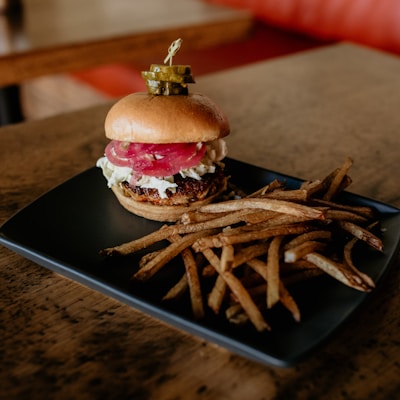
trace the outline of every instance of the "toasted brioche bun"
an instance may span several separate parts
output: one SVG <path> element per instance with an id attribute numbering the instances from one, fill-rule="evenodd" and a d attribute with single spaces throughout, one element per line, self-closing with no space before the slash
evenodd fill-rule
<path id="1" fill-rule="evenodd" d="M 163 222 L 175 222 L 185 213 L 196 209 L 211 202 L 219 196 L 226 188 L 226 186 L 221 187 L 220 191 L 202 200 L 189 203 L 186 205 L 159 205 L 146 202 L 137 201 L 131 197 L 125 194 L 123 190 L 119 186 L 113 185 L 111 188 L 120 204 L 129 212 L 148 219 Z"/>
<path id="2" fill-rule="evenodd" d="M 141 92 L 131 94 L 117 101 L 108 112 L 105 122 L 105 134 L 108 139 L 126 142 L 160 144 L 207 142 L 216 140 L 227 136 L 230 132 L 229 124 L 225 115 L 212 100 L 201 94 L 176 95 L 164 96 Z M 227 188 L 227 178 L 216 173 L 203 192 L 196 189 L 196 193 L 190 192 L 180 197 L 179 201 L 175 198 L 165 204 L 158 204 L 148 196 L 145 198 L 135 195 L 134 191 L 122 185 L 112 185 L 112 190 L 120 204 L 131 213 L 148 219 L 165 222 L 173 222 L 178 220 L 183 213 L 193 210 L 214 200 Z"/>
<path id="3" fill-rule="evenodd" d="M 207 142 L 227 136 L 230 131 L 229 123 L 225 115 L 213 101 L 204 95 L 195 93 L 187 95 L 174 95 L 170 96 L 154 95 L 143 92 L 137 92 L 129 95 L 121 99 L 113 105 L 106 116 L 105 125 L 105 133 L 107 138 L 120 141 L 143 143 L 155 143 L 159 144 L 166 143 Z"/>

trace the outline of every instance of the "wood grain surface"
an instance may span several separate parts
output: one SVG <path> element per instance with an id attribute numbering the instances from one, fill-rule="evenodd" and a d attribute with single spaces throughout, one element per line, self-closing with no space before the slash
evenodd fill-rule
<path id="1" fill-rule="evenodd" d="M 265 366 L 234 354 L 225 349 L 168 326 L 110 298 L 49 271 L 1 247 L 0 252 L 0 323 L 1 397 L 12 399 L 28 398 L 87 399 L 342 399 L 397 399 L 400 392 L 400 350 L 399 331 L 400 309 L 400 261 L 398 257 L 384 282 L 373 292 L 364 306 L 323 346 L 296 366 L 284 369 Z M 218 102 L 231 119 L 232 133 L 227 140 L 231 157 L 302 178 L 320 177 L 340 164 L 347 155 L 353 156 L 355 164 L 352 170 L 354 192 L 400 207 L 400 195 L 398 174 L 400 149 L 400 74 L 400 60 L 392 56 L 343 43 L 201 78 L 193 90 L 205 93 Z M 110 105 L 106 104 L 82 111 L 0 129 L 0 159 L 2 171 L 0 178 L 0 223 L 49 189 L 87 168 L 91 167 L 102 153 L 106 142 L 103 131 L 104 117 Z"/>

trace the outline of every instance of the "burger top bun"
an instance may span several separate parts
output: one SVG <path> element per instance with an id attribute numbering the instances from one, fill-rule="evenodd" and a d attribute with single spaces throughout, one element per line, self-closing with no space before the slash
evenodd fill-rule
<path id="1" fill-rule="evenodd" d="M 166 143 L 202 142 L 212 141 L 227 136 L 230 131 L 229 123 L 225 115 L 213 101 L 206 96 L 196 93 L 185 95 L 176 95 L 168 96 L 151 94 L 143 92 L 131 94 L 121 99 L 113 105 L 106 116 L 105 125 L 105 133 L 107 138 L 122 141 L 142 143 L 155 143 L 159 144 Z"/>

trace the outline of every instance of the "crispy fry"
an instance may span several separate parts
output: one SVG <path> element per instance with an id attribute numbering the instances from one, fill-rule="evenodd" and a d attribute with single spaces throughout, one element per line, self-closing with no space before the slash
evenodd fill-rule
<path id="1" fill-rule="evenodd" d="M 353 237 L 351 240 L 346 243 L 343 250 L 344 264 L 355 273 L 359 275 L 370 288 L 372 289 L 375 287 L 375 283 L 371 277 L 366 274 L 362 272 L 354 265 L 352 257 L 352 253 L 354 245 L 356 244 L 359 239 L 357 237 Z M 377 224 L 377 222 L 375 222 L 370 225 L 369 225 L 367 229 L 373 229 Z"/>
<path id="2" fill-rule="evenodd" d="M 306 224 L 295 224 L 293 225 L 286 225 L 278 227 L 274 227 L 261 230 L 257 230 L 235 233 L 224 232 L 211 236 L 200 238 L 193 244 L 193 247 L 196 252 L 201 251 L 205 249 L 214 247 L 218 248 L 230 244 L 230 245 L 242 243 L 246 243 L 257 240 L 264 240 L 273 237 L 278 236 L 298 234 L 310 231 L 310 230 L 315 229 L 311 226 Z"/>
<path id="3" fill-rule="evenodd" d="M 312 181 L 306 181 L 301 184 L 300 189 L 305 190 L 306 190 L 308 195 L 307 198 L 309 198 L 313 196 L 317 193 L 323 190 L 323 184 L 321 180 L 316 180 Z"/>
<path id="4" fill-rule="evenodd" d="M 212 203 L 199 208 L 199 212 L 219 212 L 234 211 L 242 209 L 253 209 L 268 210 L 293 215 L 299 215 L 313 219 L 324 219 L 324 215 L 323 211 L 314 208 L 299 204 L 281 200 L 269 199 L 245 198 L 244 199 L 232 200 L 221 203 Z"/>
<path id="5" fill-rule="evenodd" d="M 199 276 L 198 273 L 197 263 L 190 249 L 188 248 L 182 250 L 181 255 L 185 268 L 185 273 L 179 281 L 167 293 L 163 298 L 163 300 L 171 300 L 181 296 L 186 290 L 188 287 L 190 296 L 193 315 L 195 319 L 200 319 L 204 317 L 204 311 L 202 295 Z M 181 237 L 177 235 L 169 239 L 172 243 L 177 242 Z M 144 256 L 141 261 L 146 258 L 147 263 L 152 259 Z M 149 254 L 153 254 L 157 255 L 159 251 L 157 251 Z"/>
<path id="6" fill-rule="evenodd" d="M 308 261 L 316 265 L 325 272 L 344 284 L 355 289 L 362 291 L 370 291 L 370 287 L 356 274 L 352 273 L 349 269 L 345 267 L 341 264 L 329 259 L 326 257 L 317 253 L 309 253 L 303 257 Z"/>
<path id="7" fill-rule="evenodd" d="M 244 216 L 252 210 L 237 210 L 233 213 L 226 213 L 223 215 L 213 219 L 189 224 L 185 224 L 165 225 L 161 228 L 151 233 L 133 241 L 111 248 L 104 249 L 99 253 L 110 256 L 115 255 L 127 255 L 143 249 L 163 240 L 175 235 L 193 233 L 234 224 L 242 221 Z"/>
<path id="8" fill-rule="evenodd" d="M 214 231 L 210 230 L 205 232 L 202 231 L 189 234 L 172 243 L 160 252 L 145 265 L 140 269 L 133 275 L 132 279 L 139 280 L 146 280 L 150 278 L 162 268 L 166 264 L 179 254 L 181 251 L 190 246 L 200 237 L 204 234 L 209 234 Z"/>
<path id="9" fill-rule="evenodd" d="M 282 262 L 281 267 L 281 271 L 283 274 L 312 269 L 316 269 L 317 267 L 313 264 L 304 259 L 300 259 L 293 262 L 289 263 Z"/>
<path id="10" fill-rule="evenodd" d="M 383 251 L 383 245 L 382 240 L 368 230 L 348 221 L 340 221 L 339 224 L 341 228 L 350 233 L 355 237 L 367 243 L 372 247 L 379 251 Z"/>
<path id="11" fill-rule="evenodd" d="M 244 221 L 251 225 L 257 225 L 257 229 L 261 229 L 286 225 L 293 224 L 301 222 L 305 222 L 309 220 L 303 216 L 297 215 L 293 215 L 277 213 L 273 213 L 275 215 L 268 218 L 266 218 L 263 222 L 261 214 L 263 212 L 259 212 L 254 214 L 249 214 L 244 217 Z M 255 227 L 249 226 L 247 230 L 253 229 Z M 244 227 L 243 230 L 246 230 Z"/>
<path id="12" fill-rule="evenodd" d="M 279 273 L 280 257 L 280 250 L 283 237 L 281 236 L 275 236 L 271 242 L 268 253 L 267 258 L 267 275 L 267 307 L 271 308 L 279 301 L 280 297 L 279 291 L 280 279 Z"/>
<path id="13" fill-rule="evenodd" d="M 320 198 L 324 196 L 329 189 L 331 185 L 333 180 L 339 172 L 340 168 L 338 168 L 332 172 L 328 175 L 321 181 L 319 185 L 314 188 L 313 198 Z M 352 182 L 351 178 L 347 175 L 345 175 L 339 187 L 338 188 L 336 193 L 338 194 L 350 185 Z M 330 201 L 330 199 L 326 199 L 324 200 Z"/>
<path id="14" fill-rule="evenodd" d="M 241 305 L 245 311 L 251 321 L 255 327 L 259 332 L 266 330 L 271 330 L 270 326 L 267 323 L 245 288 L 243 286 L 238 278 L 230 272 L 226 271 L 222 272 L 222 276 L 225 281 L 231 290 L 238 299 Z"/>
<path id="15" fill-rule="evenodd" d="M 284 188 L 284 184 L 278 180 L 276 179 L 275 179 L 268 184 L 256 191 L 247 196 L 243 196 L 243 197 L 250 198 L 258 197 L 279 189 L 283 189 Z"/>
<path id="16" fill-rule="evenodd" d="M 246 312 L 250 320 L 258 331 L 270 330 L 271 329 L 264 319 L 260 311 L 255 304 L 251 298 L 249 294 L 243 286 L 238 278 L 230 271 L 223 271 L 221 268 L 219 259 L 211 249 L 207 249 L 202 252 L 208 260 L 216 269 L 219 274 L 224 280 L 227 285 L 230 289 L 235 295 L 238 299 L 241 305 Z"/>
<path id="17" fill-rule="evenodd" d="M 141 268 L 153 259 L 156 255 L 162 251 L 163 250 L 155 250 L 155 251 L 147 253 L 148 254 L 143 255 L 139 262 L 139 268 Z"/>
<path id="18" fill-rule="evenodd" d="M 188 282 L 187 275 L 183 274 L 180 280 L 173 286 L 172 286 L 162 299 L 164 301 L 166 301 L 176 299 L 183 295 L 183 293 L 187 290 L 188 286 Z"/>
<path id="19" fill-rule="evenodd" d="M 149 234 L 132 241 L 113 247 L 104 249 L 100 251 L 101 255 L 111 256 L 118 255 L 122 256 L 131 254 L 135 252 L 146 248 L 160 241 L 167 239 L 172 234 L 170 226 L 164 225 L 161 228 Z"/>
<path id="20" fill-rule="evenodd" d="M 369 276 L 363 273 L 355 267 L 351 256 L 352 250 L 355 244 L 359 239 L 355 237 L 354 236 L 344 247 L 344 263 L 351 271 L 359 276 L 371 289 L 375 287 L 375 283 L 374 282 Z"/>
<path id="21" fill-rule="evenodd" d="M 326 211 L 325 215 L 327 220 L 331 219 L 334 220 L 340 220 L 351 221 L 357 223 L 361 223 L 361 224 L 365 223 L 369 220 L 363 216 L 360 215 L 346 210 L 340 210 L 330 209 Z"/>
<path id="22" fill-rule="evenodd" d="M 301 234 L 290 241 L 284 245 L 284 250 L 290 249 L 300 245 L 305 242 L 309 241 L 322 240 L 330 240 L 332 236 L 331 232 L 327 230 L 315 230 L 313 231 L 312 231 Z"/>
<path id="23" fill-rule="evenodd" d="M 279 299 L 282 304 L 290 311 L 293 317 L 296 321 L 300 321 L 301 317 L 300 315 L 300 311 L 297 304 L 286 288 L 281 279 L 279 282 Z M 248 262 L 248 265 L 264 278 L 265 281 L 267 281 L 267 271 L 268 267 L 266 263 L 258 259 L 253 259 Z M 258 291 L 265 293 L 268 287 L 264 284 L 265 285 L 260 285 L 254 289 L 248 290 L 253 295 L 257 295 Z"/>
<path id="24" fill-rule="evenodd" d="M 225 245 L 227 246 L 223 246 L 221 256 L 221 270 L 224 271 L 228 271 L 232 270 L 232 268 L 234 261 L 234 247 L 231 245 Z"/>
<path id="25" fill-rule="evenodd" d="M 172 230 L 172 234 L 183 234 L 202 231 L 207 229 L 220 228 L 236 224 L 242 221 L 247 214 L 251 212 L 251 210 L 241 209 L 231 213 L 224 213 L 216 218 L 210 219 L 203 221 L 191 224 L 184 224 L 172 225 L 176 227 L 176 233 Z"/>
<path id="26" fill-rule="evenodd" d="M 208 297 L 208 305 L 212 311 L 216 314 L 220 313 L 220 308 L 222 304 L 224 298 L 226 294 L 227 289 L 227 285 L 225 281 L 222 277 L 219 274 L 211 291 Z"/>
<path id="27" fill-rule="evenodd" d="M 203 318 L 205 313 L 203 303 L 203 299 L 200 282 L 196 261 L 190 249 L 186 247 L 181 253 L 182 258 L 184 263 L 188 283 L 193 315 L 195 319 L 199 319 Z"/>
<path id="28" fill-rule="evenodd" d="M 259 197 L 262 198 L 267 198 L 280 200 L 300 202 L 300 201 L 305 202 L 308 198 L 308 194 L 307 190 L 301 189 L 298 189 L 294 190 L 276 190 L 265 194 Z"/>
<path id="29" fill-rule="evenodd" d="M 250 245 L 246 247 L 243 247 L 236 251 L 235 256 L 234 263 L 233 261 L 232 267 L 235 268 L 243 264 L 248 260 L 252 258 L 261 256 L 262 255 L 267 253 L 269 245 L 268 243 L 262 242 L 263 243 L 258 243 Z"/>
<path id="30" fill-rule="evenodd" d="M 267 263 L 257 258 L 253 258 L 253 259 L 247 261 L 246 264 L 250 267 L 256 272 L 257 272 L 266 282 L 268 278 L 267 275 Z"/>
<path id="31" fill-rule="evenodd" d="M 243 220 L 245 223 L 252 224 L 257 224 L 268 221 L 278 216 L 279 215 L 285 215 L 287 214 L 282 214 L 269 210 L 255 210 L 255 211 L 244 216 Z"/>
<path id="32" fill-rule="evenodd" d="M 315 198 L 314 198 L 309 202 L 315 206 L 319 206 L 326 207 L 332 210 L 340 210 L 347 211 L 353 213 L 358 214 L 368 219 L 374 218 L 374 211 L 370 207 L 364 206 L 357 206 L 342 204 L 336 202 Z"/>
<path id="33" fill-rule="evenodd" d="M 298 306 L 294 299 L 286 288 L 282 281 L 280 281 L 279 284 L 279 295 L 281 303 L 283 304 L 286 309 L 290 311 L 295 321 L 300 322 L 301 318 L 301 314 Z"/>
<path id="34" fill-rule="evenodd" d="M 259 243 L 245 247 L 241 248 L 235 252 L 235 256 L 232 265 L 233 269 L 239 266 L 256 257 L 258 257 L 267 253 L 269 244 L 264 242 L 263 243 Z M 214 268 L 210 264 L 203 269 L 202 274 L 203 276 L 208 277 L 213 276 L 216 272 Z"/>
<path id="35" fill-rule="evenodd" d="M 221 305 L 227 289 L 227 285 L 225 281 L 221 275 L 218 275 L 217 279 L 211 292 L 208 298 L 208 303 L 209 307 L 213 310 L 215 314 L 219 313 Z M 214 252 L 210 249 L 206 249 L 203 254 L 217 272 L 221 270 L 220 260 Z"/>
<path id="36" fill-rule="evenodd" d="M 337 195 L 337 193 L 341 191 L 341 186 L 344 178 L 347 174 L 349 170 L 353 163 L 353 161 L 349 156 L 344 162 L 342 166 L 338 169 L 334 175 L 329 187 L 326 193 L 324 194 L 323 199 L 326 200 L 330 200 Z"/>
<path id="37" fill-rule="evenodd" d="M 182 215 L 180 221 L 184 224 L 190 224 L 207 221 L 227 215 L 230 212 L 222 213 L 201 213 L 196 211 L 192 211 L 186 213 Z"/>
<path id="38" fill-rule="evenodd" d="M 295 247 L 290 248 L 284 252 L 284 263 L 291 263 L 296 261 L 300 259 L 304 256 L 309 253 L 322 251 L 326 247 L 326 243 L 315 241 L 307 241 Z"/>
<path id="39" fill-rule="evenodd" d="M 226 317 L 228 321 L 236 325 L 242 325 L 248 322 L 249 319 L 247 314 L 244 311 L 240 303 L 236 303 L 227 308 L 225 312 Z"/>

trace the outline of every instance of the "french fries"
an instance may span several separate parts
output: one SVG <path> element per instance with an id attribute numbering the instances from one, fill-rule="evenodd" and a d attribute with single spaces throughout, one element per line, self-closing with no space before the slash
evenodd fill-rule
<path id="1" fill-rule="evenodd" d="M 345 161 L 340 168 L 339 168 L 332 174 L 332 178 L 329 185 L 328 189 L 324 195 L 323 194 L 323 199 L 329 201 L 341 191 L 343 190 L 343 186 L 346 186 L 350 183 L 344 179 L 346 177 L 349 170 L 353 163 L 353 161 L 349 156 Z"/>
<path id="2" fill-rule="evenodd" d="M 271 308 L 280 301 L 280 275 L 279 271 L 280 263 L 280 247 L 284 236 L 275 236 L 272 240 L 269 249 L 267 259 L 266 275 L 267 285 L 267 307 Z"/>
<path id="3" fill-rule="evenodd" d="M 102 250 L 101 254 L 107 256 L 128 255 L 160 242 L 170 242 L 161 249 L 143 256 L 132 279 L 138 281 L 148 281 L 178 255 L 182 258 L 184 267 L 183 276 L 176 284 L 167 286 L 163 301 L 177 300 L 185 290 L 189 292 L 194 319 L 201 319 L 209 312 L 223 316 L 236 325 L 251 322 L 257 331 L 267 331 L 272 329 L 268 321 L 268 311 L 280 303 L 297 322 L 301 321 L 301 313 L 295 299 L 290 292 L 292 286 L 321 275 L 327 275 L 356 290 L 367 292 L 374 288 L 374 281 L 357 267 L 353 260 L 353 251 L 355 244 L 368 246 L 374 251 L 383 251 L 383 241 L 371 230 L 379 224 L 375 211 L 368 207 L 354 206 L 340 203 L 335 199 L 351 182 L 348 172 L 353 162 L 351 158 L 347 158 L 342 165 L 323 179 L 303 182 L 298 189 L 288 190 L 283 182 L 275 180 L 255 192 L 234 200 L 227 200 L 207 205 L 186 214 L 175 224 L 163 226 L 154 232 L 130 242 Z M 196 259 L 201 255 L 202 263 Z"/>

